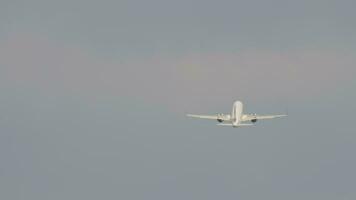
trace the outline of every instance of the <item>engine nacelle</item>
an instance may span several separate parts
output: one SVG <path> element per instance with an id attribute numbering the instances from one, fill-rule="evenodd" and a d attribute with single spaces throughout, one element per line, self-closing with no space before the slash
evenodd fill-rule
<path id="1" fill-rule="evenodd" d="M 252 123 L 256 123 L 257 121 L 257 119 L 252 119 L 251 121 Z"/>
<path id="2" fill-rule="evenodd" d="M 218 114 L 217 116 L 217 120 L 220 124 L 221 123 L 224 121 L 224 115 L 222 114 Z"/>

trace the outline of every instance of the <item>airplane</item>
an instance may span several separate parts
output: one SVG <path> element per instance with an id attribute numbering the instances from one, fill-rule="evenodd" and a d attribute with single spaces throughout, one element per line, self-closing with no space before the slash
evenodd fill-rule
<path id="1" fill-rule="evenodd" d="M 229 114 L 206 115 L 204 115 L 187 114 L 188 117 L 217 120 L 219 123 L 216 125 L 227 126 L 231 126 L 235 128 L 245 126 L 250 126 L 257 122 L 257 120 L 270 119 L 288 116 L 284 114 L 278 115 L 267 115 L 247 114 L 243 114 L 243 103 L 240 101 L 234 101 L 231 115 Z M 253 122 L 251 123 L 241 123 L 243 122 Z"/>

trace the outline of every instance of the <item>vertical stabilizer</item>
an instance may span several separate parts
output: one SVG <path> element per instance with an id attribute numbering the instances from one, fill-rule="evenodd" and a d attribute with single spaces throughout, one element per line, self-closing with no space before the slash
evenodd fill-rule
<path id="1" fill-rule="evenodd" d="M 232 112 L 232 121 L 233 125 L 236 125 L 240 123 L 241 121 L 242 116 L 243 112 L 243 105 L 241 101 L 236 101 L 235 103 L 234 101 Z"/>

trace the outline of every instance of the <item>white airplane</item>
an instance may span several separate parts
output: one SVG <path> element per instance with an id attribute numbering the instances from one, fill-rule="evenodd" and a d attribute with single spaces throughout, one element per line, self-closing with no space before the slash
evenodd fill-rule
<path id="1" fill-rule="evenodd" d="M 235 101 L 233 105 L 231 116 L 230 114 L 204 115 L 187 114 L 188 118 L 189 117 L 205 119 L 211 119 L 216 120 L 221 124 L 216 124 L 218 125 L 227 126 L 231 126 L 235 128 L 237 127 L 246 126 L 250 126 L 258 120 L 267 119 L 271 119 L 275 118 L 284 117 L 288 115 L 267 115 L 247 114 L 243 114 L 243 105 L 241 101 Z M 253 123 L 241 123 L 244 122 L 248 122 L 248 121 Z"/>

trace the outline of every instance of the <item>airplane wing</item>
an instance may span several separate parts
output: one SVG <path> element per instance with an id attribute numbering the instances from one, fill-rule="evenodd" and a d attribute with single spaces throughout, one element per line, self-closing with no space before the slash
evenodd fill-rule
<path id="1" fill-rule="evenodd" d="M 191 114 L 187 114 L 188 117 L 198 118 L 205 119 L 210 119 L 217 120 L 218 119 L 218 115 L 199 115 Z"/>
<path id="2" fill-rule="evenodd" d="M 227 122 L 231 121 L 231 116 L 229 114 L 225 114 L 209 115 L 199 115 L 191 114 L 187 114 L 188 117 L 190 117 L 204 119 L 209 119 L 216 120 L 220 122 L 224 122 L 223 121 Z"/>
<path id="3" fill-rule="evenodd" d="M 271 119 L 283 117 L 288 116 L 286 115 L 244 115 L 243 117 L 243 121 L 248 121 L 256 119 L 258 120 L 267 119 Z"/>

